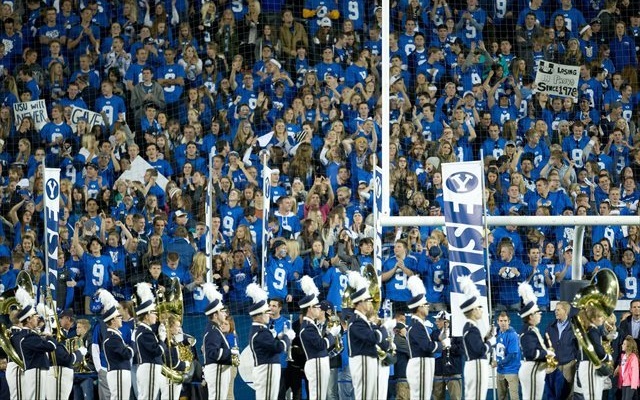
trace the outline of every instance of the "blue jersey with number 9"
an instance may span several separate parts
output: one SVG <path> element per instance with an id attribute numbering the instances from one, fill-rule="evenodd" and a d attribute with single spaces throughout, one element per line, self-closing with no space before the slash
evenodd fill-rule
<path id="1" fill-rule="evenodd" d="M 113 270 L 113 264 L 110 256 L 104 255 L 96 257 L 87 252 L 85 252 L 82 257 L 82 261 L 84 266 L 85 280 L 84 296 L 91 296 L 100 288 L 111 290 L 111 274 Z"/>

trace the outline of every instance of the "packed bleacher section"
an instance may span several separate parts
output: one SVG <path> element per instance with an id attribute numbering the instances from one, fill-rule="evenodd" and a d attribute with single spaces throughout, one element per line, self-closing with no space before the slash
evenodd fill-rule
<path id="1" fill-rule="evenodd" d="M 484 159 L 488 215 L 638 215 L 640 160 L 637 131 L 638 78 L 636 53 L 640 47 L 640 7 L 634 1 L 450 1 L 392 1 L 389 62 L 382 62 L 381 6 L 371 1 L 241 2 L 121 2 L 61 0 L 57 8 L 34 0 L 3 3 L 0 60 L 2 75 L 0 122 L 2 181 L 2 289 L 14 286 L 17 271 L 26 268 L 42 291 L 44 285 L 42 163 L 61 168 L 63 211 L 60 215 L 59 298 L 63 305 L 91 315 L 95 289 L 108 287 L 120 301 L 130 300 L 133 286 L 142 280 L 166 287 L 168 278 L 177 276 L 184 287 L 186 312 L 201 313 L 205 304 L 199 285 L 206 279 L 205 235 L 213 235 L 213 277 L 236 314 L 247 310 L 246 286 L 264 272 L 269 295 L 285 300 L 285 309 L 294 310 L 301 295 L 298 279 L 310 274 L 327 299 L 340 311 L 345 272 L 373 261 L 372 164 L 387 150 L 391 158 L 391 203 L 393 215 L 441 215 L 443 163 Z M 569 277 L 574 227 L 544 226 L 531 229 L 509 226 L 487 232 L 496 307 L 516 310 L 520 305 L 515 289 L 518 281 L 530 280 L 539 291 L 541 307 L 557 297 L 558 284 Z M 387 255 L 382 272 L 383 296 L 401 309 L 410 296 L 405 285 L 410 272 L 422 275 L 432 304 L 448 304 L 446 237 L 440 227 L 384 228 Z M 590 227 L 585 239 L 585 273 L 609 266 L 617 272 L 626 298 L 638 298 L 640 232 L 637 226 Z M 580 66 L 578 102 L 536 92 L 534 78 L 540 60 Z M 390 67 L 391 142 L 382 148 L 381 67 Z M 40 130 L 38 118 L 22 117 L 16 126 L 15 103 L 45 99 L 49 119 Z M 262 163 L 266 159 L 271 169 L 271 215 L 263 215 Z M 210 173 L 214 191 L 214 219 L 205 221 L 206 188 Z M 262 243 L 262 219 L 267 219 L 270 243 Z M 262 247 L 270 247 L 268 264 L 261 266 Z"/>

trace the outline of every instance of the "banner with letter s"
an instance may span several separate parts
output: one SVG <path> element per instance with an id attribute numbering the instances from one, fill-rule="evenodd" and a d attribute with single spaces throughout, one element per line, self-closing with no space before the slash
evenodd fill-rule
<path id="1" fill-rule="evenodd" d="M 576 103 L 578 98 L 578 84 L 580 76 L 579 73 L 580 66 L 566 65 L 560 64 L 543 60 L 540 60 L 535 79 L 535 89 L 539 92 L 546 93 L 550 95 L 573 98 Z"/>
<path id="2" fill-rule="evenodd" d="M 462 332 L 466 319 L 461 310 L 461 305 L 467 298 L 460 288 L 458 278 L 462 276 L 470 275 L 481 294 L 481 302 L 487 311 L 487 269 L 484 263 L 483 226 L 483 213 L 484 169 L 481 161 L 468 162 L 446 163 L 442 165 L 444 210 L 446 234 L 449 248 L 449 270 L 450 296 L 452 316 L 452 336 L 462 336 Z M 479 326 L 481 332 L 486 332 L 489 326 L 488 314 L 486 312 Z"/>
<path id="3" fill-rule="evenodd" d="M 45 238 L 46 260 L 46 266 L 48 277 L 48 285 L 50 289 L 52 299 L 55 305 L 57 297 L 56 291 L 58 278 L 58 265 L 59 235 L 58 231 L 59 225 L 60 195 L 60 168 L 44 168 L 44 210 L 46 233 Z M 59 306 L 65 307 L 64 303 Z"/>

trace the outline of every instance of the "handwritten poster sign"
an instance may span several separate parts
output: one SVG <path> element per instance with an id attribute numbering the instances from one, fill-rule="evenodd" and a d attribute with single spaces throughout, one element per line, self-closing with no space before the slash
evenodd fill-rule
<path id="1" fill-rule="evenodd" d="M 74 129 L 80 119 L 85 118 L 89 127 L 92 127 L 98 125 L 105 125 L 101 114 L 96 112 L 75 106 L 72 106 L 71 117 L 71 125 Z"/>
<path id="2" fill-rule="evenodd" d="M 562 97 L 569 97 L 577 101 L 578 95 L 579 66 L 565 65 L 543 60 L 540 60 L 535 79 L 536 91 Z"/>
<path id="3" fill-rule="evenodd" d="M 15 121 L 16 127 L 19 127 L 22 121 L 26 117 L 30 117 L 32 118 L 37 129 L 40 130 L 48 121 L 48 117 L 45 100 L 35 100 L 35 101 L 15 103 L 13 107 Z"/>

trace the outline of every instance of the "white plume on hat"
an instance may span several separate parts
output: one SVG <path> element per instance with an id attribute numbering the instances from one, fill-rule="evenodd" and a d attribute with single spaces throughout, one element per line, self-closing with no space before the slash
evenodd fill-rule
<path id="1" fill-rule="evenodd" d="M 137 284 L 137 295 L 139 296 L 140 300 L 140 304 L 141 304 L 147 301 L 154 301 L 154 296 L 151 289 L 151 285 L 148 283 L 144 282 Z"/>
<path id="2" fill-rule="evenodd" d="M 350 271 L 348 275 L 348 285 L 356 290 L 359 290 L 365 288 L 367 288 L 369 285 L 368 281 L 359 273 L 355 271 Z"/>
<path id="3" fill-rule="evenodd" d="M 223 297 L 218 291 L 216 285 L 210 282 L 207 282 L 202 285 L 202 287 L 204 294 L 209 301 L 210 302 L 212 302 L 217 299 L 217 300 L 221 301 Z"/>
<path id="4" fill-rule="evenodd" d="M 412 276 L 408 278 L 407 285 L 407 287 L 411 293 L 412 296 L 417 296 L 426 294 L 426 289 L 422 280 L 419 276 L 415 275 L 412 275 Z"/>
<path id="5" fill-rule="evenodd" d="M 100 301 L 103 306 L 103 310 L 108 310 L 112 308 L 118 308 L 119 304 L 118 302 L 110 292 L 104 289 L 99 289 L 98 292 L 98 297 Z"/>
<path id="6" fill-rule="evenodd" d="M 35 299 L 31 297 L 29 293 L 23 288 L 19 286 L 18 285 L 15 295 L 15 297 L 18 302 L 21 306 L 23 308 L 27 307 L 28 306 L 34 306 L 35 304 Z"/>
<path id="7" fill-rule="evenodd" d="M 257 284 L 256 283 L 252 283 L 247 286 L 246 291 L 246 295 L 252 299 L 254 303 L 257 303 L 261 301 L 266 301 L 268 297 L 267 293 Z"/>
<path id="8" fill-rule="evenodd" d="M 300 280 L 300 285 L 302 290 L 305 294 L 307 296 L 313 295 L 318 296 L 320 292 L 315 283 L 311 277 L 307 275 L 304 275 Z"/>
<path id="9" fill-rule="evenodd" d="M 524 282 L 520 284 L 518 288 L 518 292 L 519 296 L 523 299 L 524 304 L 527 304 L 532 302 L 537 304 L 537 297 L 532 287 L 529 283 L 525 282 Z"/>
<path id="10" fill-rule="evenodd" d="M 477 287 L 473 281 L 470 275 L 465 275 L 458 278 L 457 280 L 460 284 L 460 288 L 465 295 L 470 298 L 474 296 L 479 298 L 481 295 Z"/>

